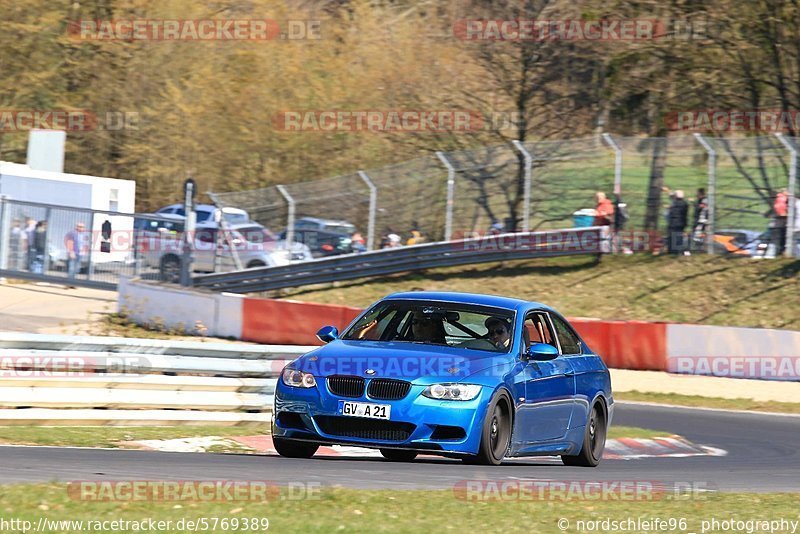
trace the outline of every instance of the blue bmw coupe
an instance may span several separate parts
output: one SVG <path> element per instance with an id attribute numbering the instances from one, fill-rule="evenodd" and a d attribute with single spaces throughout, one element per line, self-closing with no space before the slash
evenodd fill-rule
<path id="1" fill-rule="evenodd" d="M 566 465 L 594 467 L 600 462 L 614 406 L 608 369 L 560 314 L 543 304 L 496 296 L 440 292 L 408 292 L 393 294 L 373 304 L 340 334 L 335 327 L 323 327 L 316 335 L 327 344 L 291 362 L 283 370 L 276 387 L 272 433 L 274 446 L 279 455 L 295 458 L 311 458 L 320 445 L 342 444 L 376 448 L 390 461 L 411 461 L 420 453 L 460 458 L 467 463 L 498 465 L 506 457 L 560 455 Z"/>

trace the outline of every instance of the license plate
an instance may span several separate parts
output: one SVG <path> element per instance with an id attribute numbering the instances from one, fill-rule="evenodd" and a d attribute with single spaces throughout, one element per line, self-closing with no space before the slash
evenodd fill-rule
<path id="1" fill-rule="evenodd" d="M 390 419 L 391 405 L 351 402 L 340 400 L 338 404 L 338 413 L 344 416 L 362 417 L 380 419 Z"/>

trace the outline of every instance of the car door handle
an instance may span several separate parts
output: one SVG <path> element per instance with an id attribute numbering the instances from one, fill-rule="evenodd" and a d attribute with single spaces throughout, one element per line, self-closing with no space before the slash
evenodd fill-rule
<path id="1" fill-rule="evenodd" d="M 569 370 L 564 373 L 564 376 L 573 376 L 575 375 L 575 371 L 573 370 Z"/>

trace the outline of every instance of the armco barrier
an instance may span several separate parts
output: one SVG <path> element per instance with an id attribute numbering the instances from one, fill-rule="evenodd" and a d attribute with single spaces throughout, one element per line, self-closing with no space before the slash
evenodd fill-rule
<path id="1" fill-rule="evenodd" d="M 284 266 L 257 268 L 231 272 L 198 275 L 193 278 L 193 286 L 237 293 L 250 293 L 291 287 L 387 275 L 432 268 L 526 259 L 578 255 L 594 255 L 608 251 L 608 227 L 593 227 L 505 234 L 387 249 L 318 259 Z"/>
<path id="2" fill-rule="evenodd" d="M 0 424 L 112 424 L 116 425 L 169 424 L 210 424 L 269 423 L 276 380 L 285 363 L 314 348 L 307 346 L 280 346 L 81 336 L 62 336 L 14 333 L 0 333 Z"/>

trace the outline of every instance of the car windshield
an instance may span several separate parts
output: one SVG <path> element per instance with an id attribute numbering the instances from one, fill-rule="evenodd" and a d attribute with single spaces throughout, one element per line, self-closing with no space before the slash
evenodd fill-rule
<path id="1" fill-rule="evenodd" d="M 355 232 L 355 228 L 353 225 L 345 224 L 331 224 L 329 223 L 324 225 L 323 230 L 329 232 L 345 236 L 350 236 Z"/>
<path id="2" fill-rule="evenodd" d="M 506 309 L 448 302 L 429 301 L 386 300 L 379 303 L 369 310 L 348 330 L 341 337 L 345 340 L 375 340 L 449 346 L 468 349 L 496 352 L 508 352 L 512 344 L 513 335 L 514 311 Z"/>

